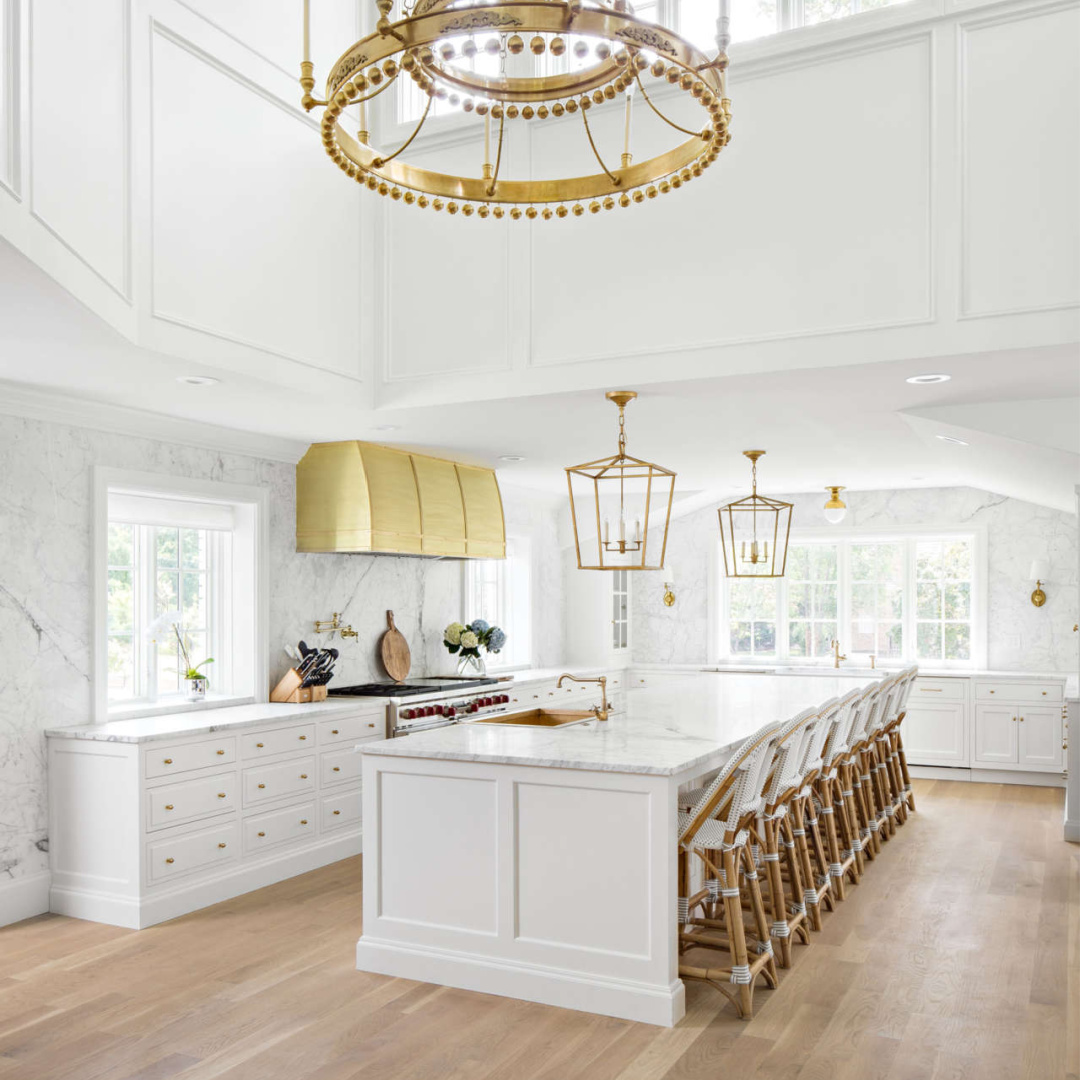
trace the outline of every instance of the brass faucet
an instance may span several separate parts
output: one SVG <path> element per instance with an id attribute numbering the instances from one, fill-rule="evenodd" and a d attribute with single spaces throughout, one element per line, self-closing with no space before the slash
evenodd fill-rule
<path id="1" fill-rule="evenodd" d="M 611 711 L 606 696 L 606 676 L 595 678 L 580 678 L 564 672 L 557 681 L 557 689 L 561 688 L 564 680 L 569 679 L 582 683 L 596 682 L 600 686 L 602 697 L 602 702 L 600 706 L 594 706 L 590 709 L 599 721 L 607 721 Z"/>
<path id="2" fill-rule="evenodd" d="M 839 668 L 841 662 L 847 659 L 846 655 L 840 654 L 840 647 L 838 639 L 833 639 L 831 642 L 831 646 L 833 650 L 834 664 L 834 668 Z"/>

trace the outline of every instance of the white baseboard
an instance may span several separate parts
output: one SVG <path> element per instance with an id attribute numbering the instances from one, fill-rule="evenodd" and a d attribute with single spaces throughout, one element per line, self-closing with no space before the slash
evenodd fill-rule
<path id="1" fill-rule="evenodd" d="M 1065 787 L 1065 781 L 1059 773 L 1048 773 L 978 768 L 909 765 L 909 772 L 912 777 L 923 779 L 938 779 L 964 782 L 1005 784 L 1029 786 Z"/>
<path id="2" fill-rule="evenodd" d="M 51 876 L 49 870 L 6 880 L 0 880 L 0 926 L 8 925 L 49 912 L 49 891 Z"/>
<path id="3" fill-rule="evenodd" d="M 1064 824 L 1064 840 L 1071 842 L 1080 843 L 1080 821 L 1067 821 Z"/>
<path id="4" fill-rule="evenodd" d="M 655 986 L 603 978 L 582 973 L 514 963 L 375 939 L 365 934 L 357 943 L 357 969 L 364 971 L 508 997 L 671 1028 L 685 1015 L 685 989 L 680 979 L 667 986 Z"/>
<path id="5" fill-rule="evenodd" d="M 359 854 L 361 850 L 361 831 L 356 829 L 299 849 L 287 850 L 272 858 L 254 863 L 244 863 L 211 876 L 195 875 L 189 880 L 167 890 L 151 889 L 141 898 L 55 885 L 49 892 L 45 909 L 72 917 L 134 929 L 143 929 L 341 860 Z"/>

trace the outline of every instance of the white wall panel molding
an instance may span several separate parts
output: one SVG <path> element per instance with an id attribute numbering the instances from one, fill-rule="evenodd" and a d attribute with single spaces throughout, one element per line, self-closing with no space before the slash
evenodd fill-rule
<path id="1" fill-rule="evenodd" d="M 288 379 L 304 378 L 295 369 L 290 376 L 279 364 L 267 372 L 266 356 L 357 383 L 361 381 L 359 350 L 359 192 L 344 184 L 318 153 L 317 123 L 294 103 L 156 19 L 151 25 L 151 90 L 149 192 L 150 245 L 149 258 L 151 335 L 177 347 L 162 324 L 194 332 L 211 340 L 240 346 L 228 363 L 246 370 Z M 252 150 L 242 163 L 228 157 L 231 148 L 244 143 Z M 200 114 L 220 117 L 220 124 L 191 123 Z M 231 161 L 228 169 L 217 167 L 217 161 Z M 274 75 L 283 92 L 288 84 Z"/>
<path id="2" fill-rule="evenodd" d="M 17 0 L 0 0 L 0 190 L 16 200 L 20 201 L 20 137 L 21 113 L 19 108 L 22 71 L 19 24 L 19 5 Z"/>
<path id="3" fill-rule="evenodd" d="M 957 319 L 968 320 L 1072 310 L 1080 306 L 1080 256 L 1075 239 L 1080 231 L 1080 208 L 1075 195 L 1080 186 L 1080 76 L 1075 60 L 1076 42 L 1080 36 L 1080 5 L 1073 0 L 999 8 L 963 18 L 958 24 L 955 97 L 959 186 L 960 253 Z M 1008 168 L 1000 168 L 1004 146 L 1003 133 L 1007 133 Z"/>
<path id="4" fill-rule="evenodd" d="M 66 6 L 43 5 L 27 0 L 28 116 L 28 203 L 31 216 L 77 259 L 128 304 L 131 300 L 131 11 L 130 0 L 112 0 L 107 4 Z M 88 55 L 96 56 L 93 78 L 79 80 L 78 102 L 73 101 L 73 73 L 85 70 Z M 80 176 L 79 189 L 73 188 L 70 177 Z"/>

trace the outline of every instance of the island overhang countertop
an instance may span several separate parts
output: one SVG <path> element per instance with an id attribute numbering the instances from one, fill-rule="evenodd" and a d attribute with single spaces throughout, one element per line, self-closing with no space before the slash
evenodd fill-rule
<path id="1" fill-rule="evenodd" d="M 671 776 L 709 767 L 716 755 L 732 749 L 766 722 L 786 720 L 803 710 L 867 685 L 874 679 L 866 673 L 847 675 L 840 673 L 833 678 L 723 674 L 705 674 L 665 680 L 661 685 L 627 692 L 605 722 L 595 720 L 559 728 L 533 728 L 470 721 L 361 747 L 364 754 L 404 758 L 418 758 Z"/>

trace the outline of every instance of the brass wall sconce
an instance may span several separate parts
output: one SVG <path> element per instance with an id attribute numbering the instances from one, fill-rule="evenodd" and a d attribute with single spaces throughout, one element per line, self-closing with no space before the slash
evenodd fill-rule
<path id="1" fill-rule="evenodd" d="M 664 583 L 663 603 L 667 607 L 672 607 L 675 603 L 676 599 L 674 591 L 675 584 L 673 574 L 669 573 Z"/>
<path id="2" fill-rule="evenodd" d="M 343 640 L 349 638 L 358 638 L 358 633 L 349 625 L 342 625 L 340 621 L 340 613 L 334 612 L 331 620 L 316 620 L 314 623 L 315 632 L 319 634 L 337 632 Z"/>
<path id="3" fill-rule="evenodd" d="M 1043 606 L 1046 602 L 1047 597 L 1042 587 L 1044 579 L 1048 577 L 1048 567 L 1046 562 L 1042 560 L 1034 560 L 1029 573 L 1029 579 L 1035 581 L 1036 587 L 1031 594 L 1031 601 L 1034 606 L 1039 607 Z"/>

